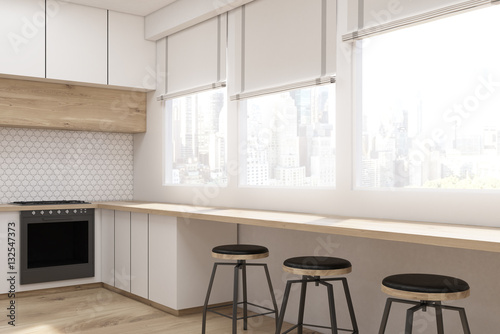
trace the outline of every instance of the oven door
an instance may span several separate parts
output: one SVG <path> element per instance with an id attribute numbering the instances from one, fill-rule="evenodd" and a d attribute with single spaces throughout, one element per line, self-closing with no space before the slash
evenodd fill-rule
<path id="1" fill-rule="evenodd" d="M 72 209 L 59 212 L 46 210 L 21 212 L 20 226 L 21 230 L 21 239 L 20 284 L 28 284 L 89 277 L 94 277 L 94 209 Z"/>

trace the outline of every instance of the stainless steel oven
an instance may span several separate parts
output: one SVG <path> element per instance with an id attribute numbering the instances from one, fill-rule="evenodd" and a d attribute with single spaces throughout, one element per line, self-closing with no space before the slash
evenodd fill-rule
<path id="1" fill-rule="evenodd" d="M 28 284 L 89 277 L 93 277 L 95 272 L 94 265 L 94 209 L 76 209 L 68 207 L 63 209 L 21 211 L 20 222 L 21 233 L 20 238 L 20 254 L 21 258 L 20 265 L 20 284 Z"/>

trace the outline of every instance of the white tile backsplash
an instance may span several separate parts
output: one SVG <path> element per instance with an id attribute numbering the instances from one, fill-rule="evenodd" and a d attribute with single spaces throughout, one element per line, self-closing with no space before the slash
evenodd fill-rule
<path id="1" fill-rule="evenodd" d="M 131 200 L 133 196 L 133 134 L 69 131 L 36 129 L 14 128 L 0 128 L 0 204 L 15 201 L 42 200 L 82 200 L 93 201 L 116 200 Z"/>

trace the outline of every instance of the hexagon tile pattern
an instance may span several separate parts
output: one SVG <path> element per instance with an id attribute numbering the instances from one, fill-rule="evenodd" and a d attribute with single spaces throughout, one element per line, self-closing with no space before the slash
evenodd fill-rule
<path id="1" fill-rule="evenodd" d="M 0 203 L 7 203 L 15 201 L 50 200 L 84 200 L 88 201 L 131 200 L 133 196 L 133 134 L 50 130 L 15 128 L 0 128 Z"/>

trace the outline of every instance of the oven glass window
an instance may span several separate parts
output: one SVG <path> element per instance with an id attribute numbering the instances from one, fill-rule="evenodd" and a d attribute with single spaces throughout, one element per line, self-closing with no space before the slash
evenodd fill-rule
<path id="1" fill-rule="evenodd" d="M 84 263 L 88 263 L 88 236 L 88 221 L 76 221 L 74 222 L 56 222 L 28 224 L 28 268 L 36 268 L 67 265 Z"/>

